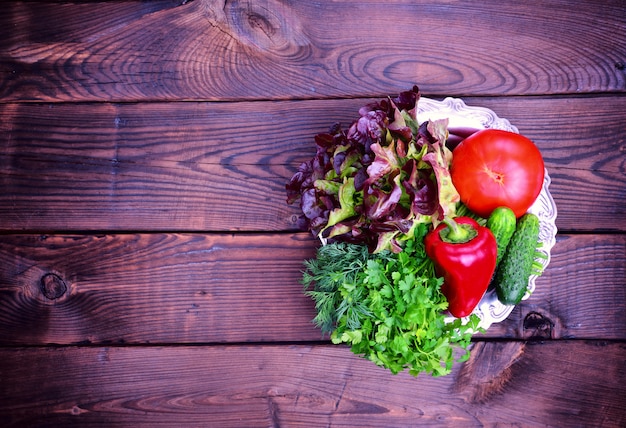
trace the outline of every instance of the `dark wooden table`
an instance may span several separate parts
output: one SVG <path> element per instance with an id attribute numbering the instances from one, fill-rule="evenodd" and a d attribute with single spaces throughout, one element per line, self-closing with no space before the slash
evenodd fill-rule
<path id="1" fill-rule="evenodd" d="M 625 0 L 424 2 L 412 0 L 304 1 L 155 1 L 2 2 L 0 17 L 0 426 L 210 426 L 221 427 L 422 426 L 626 426 L 626 4 Z M 349 124 L 364 103 L 408 89 L 415 83 L 428 98 L 459 97 L 469 105 L 487 107 L 509 120 L 540 147 L 552 179 L 551 192 L 558 208 L 558 234 L 550 265 L 530 299 L 517 306 L 508 319 L 474 338 L 471 358 L 446 377 L 392 375 L 323 338 L 311 322 L 315 312 L 299 283 L 303 260 L 312 257 L 318 242 L 295 227 L 298 207 L 286 205 L 284 185 L 300 163 L 312 156 L 313 136 L 338 121 Z"/>

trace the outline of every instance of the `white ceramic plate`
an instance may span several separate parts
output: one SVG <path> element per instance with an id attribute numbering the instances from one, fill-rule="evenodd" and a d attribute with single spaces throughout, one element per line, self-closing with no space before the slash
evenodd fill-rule
<path id="1" fill-rule="evenodd" d="M 459 127 L 466 127 L 479 129 L 490 128 L 506 130 L 519 133 L 518 129 L 507 120 L 499 117 L 491 110 L 481 107 L 475 107 L 467 106 L 461 99 L 449 98 L 439 101 L 421 97 L 418 102 L 418 122 L 443 118 L 449 118 L 448 128 Z M 539 238 L 542 243 L 540 250 L 545 255 L 545 259 L 537 259 L 543 266 L 545 271 L 550 261 L 550 252 L 555 243 L 557 230 L 555 223 L 557 215 L 557 209 L 549 190 L 550 178 L 546 169 L 543 187 L 537 199 L 528 211 L 538 216 L 540 223 L 540 234 Z M 481 319 L 480 327 L 487 329 L 493 324 L 505 320 L 515 306 L 502 304 L 497 298 L 495 291 L 488 291 L 473 312 Z M 535 289 L 536 274 L 529 278 L 528 290 L 522 300 L 527 300 Z"/>

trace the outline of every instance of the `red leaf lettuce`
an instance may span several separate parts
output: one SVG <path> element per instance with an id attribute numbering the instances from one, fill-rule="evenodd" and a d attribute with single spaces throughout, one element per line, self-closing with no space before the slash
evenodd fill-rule
<path id="1" fill-rule="evenodd" d="M 417 123 L 417 108 L 420 95 L 416 85 L 412 90 L 403 92 L 395 98 L 389 98 L 366 105 L 359 110 L 360 117 L 345 131 L 336 123 L 329 131 L 315 136 L 316 154 L 311 160 L 302 163 L 286 186 L 288 204 L 299 202 L 302 212 L 298 225 L 324 240 L 349 242 L 365 245 L 373 252 L 384 250 L 401 251 L 404 241 L 412 236 L 417 223 L 438 223 L 446 215 L 453 215 L 459 196 L 450 179 L 449 166 L 452 152 L 444 145 L 448 135 L 446 119 Z"/>

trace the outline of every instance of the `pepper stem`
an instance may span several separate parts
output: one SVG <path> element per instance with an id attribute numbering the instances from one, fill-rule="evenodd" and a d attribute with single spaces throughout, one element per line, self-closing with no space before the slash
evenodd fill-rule
<path id="1" fill-rule="evenodd" d="M 478 232 L 472 225 L 466 224 L 459 224 L 453 219 L 446 216 L 443 220 L 447 227 L 440 232 L 441 240 L 447 243 L 465 243 L 470 241 L 477 236 Z"/>

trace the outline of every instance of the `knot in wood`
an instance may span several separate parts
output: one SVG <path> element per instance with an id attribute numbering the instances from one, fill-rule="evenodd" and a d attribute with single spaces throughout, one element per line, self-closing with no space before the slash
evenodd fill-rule
<path id="1" fill-rule="evenodd" d="M 554 322 L 538 312 L 530 312 L 525 318 L 523 323 L 525 336 L 530 339 L 549 339 L 553 337 Z"/>
<path id="2" fill-rule="evenodd" d="M 284 57 L 297 57 L 308 54 L 308 50 L 303 48 L 310 46 L 311 42 L 305 33 L 297 11 L 276 0 L 266 0 L 262 3 L 248 0 L 233 0 L 218 2 L 206 2 L 205 9 L 210 24 L 219 28 L 238 42 L 256 49 Z"/>
<path id="3" fill-rule="evenodd" d="M 65 294 L 67 290 L 67 286 L 61 277 L 53 273 L 49 273 L 42 276 L 40 283 L 40 288 L 43 294 L 47 299 L 51 300 L 55 300 L 61 297 Z"/>

